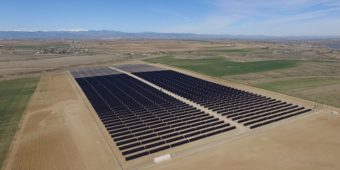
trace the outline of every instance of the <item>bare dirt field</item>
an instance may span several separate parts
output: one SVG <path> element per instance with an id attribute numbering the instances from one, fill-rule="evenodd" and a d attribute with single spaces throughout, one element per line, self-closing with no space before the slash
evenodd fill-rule
<path id="1" fill-rule="evenodd" d="M 332 115 L 328 113 L 319 113 L 312 116 L 297 119 L 283 125 L 261 131 L 257 131 L 237 140 L 218 144 L 211 148 L 206 150 L 184 158 L 176 159 L 166 162 L 162 164 L 154 165 L 152 169 L 242 169 L 329 169 L 339 169 L 340 165 L 338 159 L 340 156 L 340 135 L 338 132 L 340 129 L 340 116 Z"/>
<path id="2" fill-rule="evenodd" d="M 28 106 L 16 136 L 12 144 L 9 154 L 5 163 L 4 169 L 97 169 L 119 169 L 119 164 L 115 161 L 114 156 L 101 131 L 95 121 L 81 96 L 77 91 L 68 74 L 64 73 L 55 73 L 53 74 L 44 75 L 38 85 L 37 89 Z"/>

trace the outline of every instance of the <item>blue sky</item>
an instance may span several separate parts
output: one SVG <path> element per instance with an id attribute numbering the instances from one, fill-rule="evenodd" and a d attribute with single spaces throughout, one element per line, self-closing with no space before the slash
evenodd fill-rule
<path id="1" fill-rule="evenodd" d="M 0 5 L 0 30 L 21 30 L 32 31 L 41 30 L 45 31 L 58 30 L 114 30 L 130 32 L 176 32 L 215 34 L 231 34 L 236 35 L 240 34 L 251 35 L 277 35 L 286 36 L 290 35 L 294 36 L 299 35 L 340 35 L 340 0 L 95 0 L 49 0 L 1 0 Z"/>

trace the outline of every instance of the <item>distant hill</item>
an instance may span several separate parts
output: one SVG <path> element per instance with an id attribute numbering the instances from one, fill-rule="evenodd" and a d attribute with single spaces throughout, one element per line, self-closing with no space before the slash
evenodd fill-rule
<path id="1" fill-rule="evenodd" d="M 179 33 L 155 33 L 151 32 L 137 33 L 131 33 L 115 31 L 38 31 L 34 32 L 22 31 L 0 31 L 0 39 L 222 39 L 231 38 L 231 36 L 221 35 L 205 35 L 201 34 Z"/>
<path id="2" fill-rule="evenodd" d="M 102 31 L 33 31 L 35 32 L 27 31 L 0 31 L 0 39 L 5 40 L 19 40 L 26 39 L 31 40 L 35 39 L 39 40 L 50 39 L 61 39 L 59 40 L 66 39 L 184 39 L 188 40 L 217 39 L 247 39 L 260 40 L 283 39 L 312 39 L 335 38 L 333 37 L 283 37 L 261 36 L 234 35 L 223 35 L 203 34 L 181 33 L 159 33 L 151 32 L 135 33 L 131 33 L 116 31 L 107 31 Z"/>

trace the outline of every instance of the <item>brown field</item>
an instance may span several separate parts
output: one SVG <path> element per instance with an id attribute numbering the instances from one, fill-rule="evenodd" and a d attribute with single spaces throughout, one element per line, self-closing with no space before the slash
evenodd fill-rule
<path id="1" fill-rule="evenodd" d="M 115 63 L 129 60 L 150 58 L 168 55 L 173 55 L 179 58 L 195 58 L 218 57 L 224 57 L 233 61 L 247 61 L 283 59 L 320 60 L 340 60 L 340 51 L 323 47 L 321 42 L 316 43 L 310 42 L 271 42 L 249 41 L 191 41 L 169 40 L 99 40 L 77 41 L 66 40 L 64 41 L 6 41 L 0 40 L 0 75 L 0 79 L 9 79 L 19 77 L 35 75 L 39 75 L 44 72 L 49 72 L 59 70 L 67 70 L 71 68 L 95 65 L 111 65 Z M 61 53 L 54 52 L 40 53 L 45 49 L 55 49 Z"/>
<path id="2" fill-rule="evenodd" d="M 128 40 L 106 41 L 97 40 L 99 41 L 0 41 L 0 44 L 4 46 L 0 48 L 0 79 L 7 79 L 26 76 L 39 75 L 44 72 L 49 72 L 59 70 L 67 70 L 71 68 L 93 65 L 108 65 L 123 61 L 143 58 L 153 56 L 157 56 L 171 52 L 177 52 L 181 53 L 188 50 L 196 50 L 205 47 L 215 46 L 221 43 L 208 43 L 197 41 L 187 41 L 153 40 L 146 41 L 138 40 Z M 36 53 L 43 49 L 50 49 L 48 48 L 62 49 L 62 50 L 70 48 L 76 50 L 80 48 L 89 50 L 89 53 L 70 53 L 60 54 L 52 53 L 42 54 Z"/>
<path id="3" fill-rule="evenodd" d="M 340 129 L 339 125 L 340 117 L 321 112 L 319 113 L 292 121 L 281 126 L 275 127 L 261 131 L 255 132 L 237 140 L 220 143 L 211 148 L 187 157 L 176 158 L 163 164 L 153 165 L 152 168 L 157 169 L 246 169 L 321 169 L 338 169 L 340 166 L 338 159 L 340 155 L 339 143 L 340 135 L 337 133 Z"/>
<path id="4" fill-rule="evenodd" d="M 320 96 L 319 100 L 329 100 L 337 105 L 340 100 L 333 98 L 334 94 L 339 94 L 339 81 L 333 80 L 323 84 L 316 84 L 312 87 L 300 86 L 293 89 L 284 89 L 280 93 L 264 90 L 253 86 L 280 81 L 312 77 L 322 78 L 329 77 L 339 78 L 340 51 L 324 48 L 314 42 L 292 43 L 217 41 L 128 40 L 100 41 L 88 41 L 0 41 L 4 46 L 0 48 L 0 79 L 13 79 L 19 77 L 42 75 L 38 86 L 27 107 L 2 169 L 8 170 L 13 169 L 340 169 L 340 164 L 337 160 L 340 156 L 340 109 L 311 101 L 315 95 Z M 226 58 L 232 61 L 251 61 L 281 59 L 289 59 L 310 60 L 296 67 L 280 70 L 243 74 L 217 78 L 178 68 L 155 64 L 154 65 L 175 70 L 207 80 L 308 107 L 315 110 L 312 112 L 252 131 L 237 131 L 231 134 L 222 134 L 215 137 L 195 142 L 132 161 L 126 162 L 117 150 L 114 143 L 81 90 L 66 70 L 73 68 L 93 66 L 110 66 L 129 63 L 145 63 L 141 59 L 165 56 L 170 55 L 179 58 L 206 58 L 218 56 Z M 88 49 L 89 53 L 51 54 L 37 54 L 38 50 L 49 47 L 64 49 L 70 48 L 83 49 Z M 166 153 L 171 153 L 173 159 L 157 164 L 153 163 L 153 158 Z M 225 53 L 225 49 L 238 51 Z M 251 49 L 249 53 L 239 49 Z M 297 98 L 292 96 L 304 97 L 304 99 Z M 333 61 L 323 63 L 317 61 Z"/>
<path id="5" fill-rule="evenodd" d="M 17 134 L 14 140 L 5 164 L 4 169 L 112 169 L 119 168 L 119 164 L 115 161 L 109 146 L 91 114 L 87 105 L 77 90 L 67 73 L 55 73 L 44 75 L 41 79 L 36 91 L 31 100 L 28 106 Z"/>

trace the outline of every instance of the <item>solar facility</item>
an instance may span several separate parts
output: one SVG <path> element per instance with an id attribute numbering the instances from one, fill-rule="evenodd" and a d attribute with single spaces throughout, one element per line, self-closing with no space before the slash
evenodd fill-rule
<path id="1" fill-rule="evenodd" d="M 107 68 L 94 68 L 75 71 L 71 72 L 84 92 L 120 151 L 127 161 L 181 145 L 218 134 L 233 130 L 235 127 L 211 115 L 186 104 L 168 95 L 125 74 L 120 73 Z"/>
<path id="2" fill-rule="evenodd" d="M 121 155 L 128 161 L 196 141 L 237 130 L 239 125 L 249 130 L 256 128 L 311 111 L 312 110 L 307 108 L 268 97 L 236 89 L 201 79 L 171 70 L 156 67 L 148 65 L 139 64 L 135 65 L 123 65 L 112 68 L 105 67 L 99 68 L 88 68 L 76 70 L 72 70 L 71 73 L 90 102 L 107 131 L 110 135 Z M 192 105 L 174 96 L 178 96 L 188 100 L 196 105 Z M 152 84 L 160 88 L 155 88 Z M 169 95 L 171 93 L 175 95 Z"/>
<path id="3" fill-rule="evenodd" d="M 306 109 L 297 105 L 290 104 L 263 96 L 247 92 L 233 88 L 220 85 L 170 70 L 166 70 L 162 71 L 142 72 L 133 73 L 136 75 L 161 87 L 188 99 L 231 119 L 251 128 L 256 128 L 274 122 L 310 111 L 310 109 Z"/>

